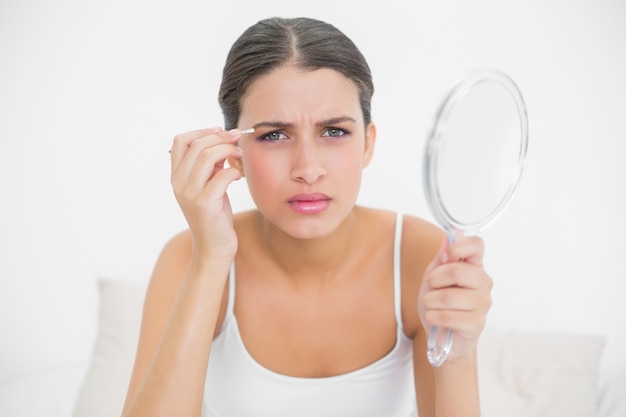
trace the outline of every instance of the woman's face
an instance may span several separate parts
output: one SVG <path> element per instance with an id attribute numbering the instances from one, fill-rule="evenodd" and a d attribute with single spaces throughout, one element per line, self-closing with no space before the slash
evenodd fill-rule
<path id="1" fill-rule="evenodd" d="M 250 86 L 243 98 L 239 126 L 242 130 L 254 126 L 255 132 L 242 138 L 238 144 L 243 150 L 241 161 L 232 161 L 245 175 L 252 197 L 261 213 L 273 224 L 288 234 L 298 238 L 313 238 L 325 236 L 335 230 L 351 211 L 357 199 L 363 169 L 371 159 L 375 138 L 375 125 L 364 126 L 358 91 L 353 82 L 342 74 L 330 69 L 305 71 L 292 67 L 284 67 L 256 79 Z"/>

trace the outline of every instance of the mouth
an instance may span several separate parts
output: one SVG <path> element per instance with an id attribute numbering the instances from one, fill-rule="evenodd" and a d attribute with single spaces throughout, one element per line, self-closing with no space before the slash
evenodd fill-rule
<path id="1" fill-rule="evenodd" d="M 287 201 L 288 205 L 296 212 L 302 214 L 317 214 L 322 212 L 329 206 L 332 199 L 327 195 L 320 193 L 314 193 L 312 194 L 300 194 L 290 197 Z"/>

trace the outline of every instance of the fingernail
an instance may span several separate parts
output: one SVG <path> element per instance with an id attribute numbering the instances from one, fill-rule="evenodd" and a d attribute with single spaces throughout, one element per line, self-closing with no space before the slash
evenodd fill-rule
<path id="1" fill-rule="evenodd" d="M 241 135 L 241 131 L 238 129 L 231 129 L 233 130 L 229 130 L 228 133 L 233 136 L 239 136 Z"/>

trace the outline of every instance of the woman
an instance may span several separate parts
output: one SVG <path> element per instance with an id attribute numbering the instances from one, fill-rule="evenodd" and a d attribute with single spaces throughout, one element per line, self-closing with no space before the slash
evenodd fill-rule
<path id="1" fill-rule="evenodd" d="M 333 26 L 316 20 L 271 18 L 254 24 L 235 42 L 226 60 L 220 94 L 226 129 L 210 128 L 176 136 L 171 152 L 173 190 L 190 227 L 166 244 L 157 262 L 147 293 L 138 351 L 123 416 L 336 416 L 408 416 L 418 410 L 420 416 L 479 416 L 479 405 L 475 348 L 490 305 L 491 280 L 482 267 L 483 247 L 480 238 L 462 238 L 448 246 L 441 230 L 421 219 L 355 205 L 363 170 L 372 158 L 377 133 L 369 112 L 373 86 L 368 65 L 354 44 Z M 426 360 L 426 332 L 433 324 L 454 330 L 454 346 L 445 364 L 435 369 Z M 257 209 L 233 215 L 226 192 L 230 183 L 245 176 Z"/>

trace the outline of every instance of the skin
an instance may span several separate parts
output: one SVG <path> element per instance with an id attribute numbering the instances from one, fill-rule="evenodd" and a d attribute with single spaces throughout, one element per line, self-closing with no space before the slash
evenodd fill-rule
<path id="1" fill-rule="evenodd" d="M 364 125 L 356 86 L 342 74 L 328 69 L 304 71 L 288 66 L 254 80 L 242 100 L 240 128 L 256 127 L 256 133 L 242 137 L 239 129 L 227 133 L 216 127 L 177 135 L 172 146 L 172 186 L 190 228 L 168 242 L 157 261 L 146 296 L 137 355 L 123 416 L 199 416 L 211 344 L 225 317 L 229 266 L 235 260 L 237 267 L 237 289 L 235 312 L 244 344 L 256 361 L 275 372 L 298 377 L 318 377 L 338 375 L 359 369 L 385 356 L 396 343 L 396 325 L 393 310 L 393 257 L 394 213 L 355 206 L 363 170 L 372 158 L 376 136 L 374 124 Z M 410 215 L 404 218 L 401 260 L 403 332 L 413 340 L 416 392 L 420 416 L 479 416 L 479 407 L 475 350 L 490 304 L 491 280 L 482 267 L 483 243 L 479 238 L 461 238 L 449 247 L 440 228 Z M 426 329 L 433 324 L 454 329 L 453 350 L 442 367 L 433 369 L 426 360 Z M 226 191 L 229 184 L 245 176 L 258 209 L 233 215 Z M 294 196 L 323 194 L 313 203 L 294 201 Z"/>

